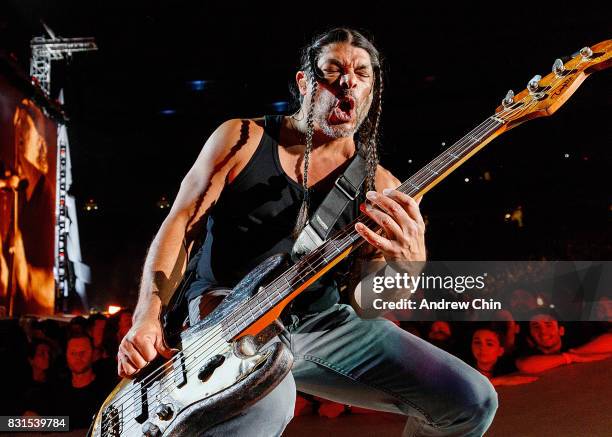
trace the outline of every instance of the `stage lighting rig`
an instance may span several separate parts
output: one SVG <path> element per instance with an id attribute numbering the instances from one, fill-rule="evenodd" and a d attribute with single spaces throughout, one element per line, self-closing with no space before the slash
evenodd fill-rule
<path id="1" fill-rule="evenodd" d="M 51 90 L 51 62 L 54 60 L 62 60 L 70 57 L 75 53 L 96 50 L 98 49 L 93 37 L 77 38 L 67 38 L 57 37 L 54 33 L 45 23 L 41 21 L 42 25 L 49 36 L 48 38 L 43 36 L 32 38 L 30 45 L 31 51 L 30 76 L 49 97 Z"/>

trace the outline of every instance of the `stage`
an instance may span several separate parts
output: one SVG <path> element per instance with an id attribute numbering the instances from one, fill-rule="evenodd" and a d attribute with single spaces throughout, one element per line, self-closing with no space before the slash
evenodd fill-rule
<path id="1" fill-rule="evenodd" d="M 549 436 L 564 437 L 585 436 L 596 437 L 610 436 L 612 427 L 612 399 L 609 395 L 612 391 L 612 358 L 601 362 L 577 364 L 552 370 L 541 376 L 539 380 L 527 385 L 508 387 L 498 387 L 500 405 L 495 419 L 486 436 L 495 437 L 517 436 L 526 437 L 536 437 Z M 287 427 L 284 437 L 352 437 L 401 436 L 404 420 L 400 415 L 378 414 L 340 416 L 336 419 L 327 419 L 313 415 L 296 417 Z"/>
<path id="2" fill-rule="evenodd" d="M 601 362 L 577 364 L 552 370 L 541 376 L 539 380 L 533 383 L 520 386 L 498 388 L 500 399 L 500 406 L 493 424 L 486 434 L 487 437 L 505 437 L 510 436 L 533 437 L 553 436 L 558 437 L 573 437 L 577 436 L 604 437 L 610 436 L 612 425 L 612 399 L 609 395 L 612 391 L 612 358 Z M 284 437 L 360 437 L 401 436 L 404 420 L 401 416 L 383 413 L 361 415 L 347 415 L 334 419 L 328 419 L 313 415 L 301 416 L 293 419 L 284 433 Z M 67 433 L 45 433 L 44 436 L 73 437 L 84 436 L 87 430 L 77 430 Z M 20 437 L 35 436 L 41 434 L 19 433 Z"/>

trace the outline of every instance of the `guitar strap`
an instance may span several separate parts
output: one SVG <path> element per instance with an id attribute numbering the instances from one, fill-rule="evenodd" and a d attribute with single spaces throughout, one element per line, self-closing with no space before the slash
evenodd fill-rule
<path id="1" fill-rule="evenodd" d="M 366 170 L 365 161 L 361 155 L 357 153 L 345 171 L 335 182 L 334 186 L 312 216 L 294 243 L 291 255 L 294 261 L 321 245 L 332 233 L 336 224 L 343 215 L 350 213 L 353 202 L 357 197 L 366 177 Z"/>
<path id="2" fill-rule="evenodd" d="M 295 261 L 317 247 L 330 237 L 336 224 L 344 215 L 348 216 L 352 210 L 353 202 L 358 196 L 366 177 L 365 161 L 361 155 L 357 153 L 343 174 L 336 179 L 333 189 L 326 196 L 296 240 L 293 247 L 291 256 Z M 198 260 L 201 254 L 201 247 L 189 262 L 182 281 L 168 303 L 163 319 L 165 328 L 172 332 L 178 332 L 185 321 L 185 314 L 188 314 L 185 294 L 194 276 Z"/>

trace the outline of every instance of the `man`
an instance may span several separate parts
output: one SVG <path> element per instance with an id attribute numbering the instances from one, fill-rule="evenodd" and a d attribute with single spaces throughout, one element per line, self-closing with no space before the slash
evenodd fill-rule
<path id="1" fill-rule="evenodd" d="M 50 220 L 41 220 L 41 217 L 47 217 L 55 210 L 54 189 L 50 178 L 48 132 L 50 122 L 39 108 L 30 99 L 23 99 L 17 106 L 13 118 L 17 173 L 20 180 L 26 182 L 24 189 L 14 190 L 14 194 L 18 196 L 19 203 L 18 228 L 13 240 L 14 271 L 17 290 L 14 310 L 15 314 L 23 313 L 48 314 L 53 313 L 54 303 L 54 279 L 53 275 L 54 255 L 53 239 L 54 225 Z"/>
<path id="2" fill-rule="evenodd" d="M 521 372 L 530 373 L 539 373 L 559 366 L 566 365 L 576 362 L 586 362 L 602 360 L 612 356 L 612 333 L 606 333 L 596 337 L 576 348 L 571 348 L 563 339 L 566 333 L 563 325 L 559 322 L 559 318 L 554 311 L 545 309 L 534 310 L 529 320 L 527 346 L 520 354 L 516 361 L 516 366 Z"/>
<path id="3" fill-rule="evenodd" d="M 66 361 L 71 374 L 70 381 L 66 381 L 57 391 L 54 407 L 57 415 L 69 415 L 70 429 L 83 429 L 89 427 L 92 417 L 96 412 L 98 407 L 110 392 L 113 386 L 108 381 L 97 375 L 93 370 L 93 341 L 85 334 L 75 334 L 68 341 L 66 348 Z"/>
<path id="4" fill-rule="evenodd" d="M 221 125 L 206 142 L 196 162 L 183 181 L 176 200 L 149 250 L 133 325 L 119 347 L 118 369 L 121 376 L 131 376 L 159 354 L 168 357 L 171 353 L 163 339 L 159 318 L 165 291 L 174 286 L 184 267 L 181 246 L 188 248 L 205 219 L 207 231 L 195 280 L 188 291 L 191 323 L 196 322 L 209 306 L 215 287 L 234 285 L 242 276 L 273 252 L 290 252 L 295 236 L 357 152 L 365 156 L 367 197 L 373 207 L 361 209 L 385 230 L 382 236 L 358 222 L 354 228 L 374 249 L 369 258 L 387 261 L 400 270 L 411 262 L 425 260 L 424 223 L 415 200 L 393 189 L 400 182 L 377 163 L 376 140 L 382 104 L 382 79 L 379 53 L 370 41 L 352 29 L 334 29 L 319 36 L 303 53 L 301 70 L 295 75 L 301 106 L 297 113 L 289 117 L 267 117 L 263 120 L 231 120 Z M 296 384 L 299 390 L 345 404 L 409 415 L 404 435 L 482 435 L 491 423 L 497 404 L 496 393 L 486 378 L 466 364 L 383 319 L 362 321 L 351 306 L 339 304 L 338 284 L 328 276 L 297 298 L 289 312 L 289 325 L 281 337 L 291 348 L 296 360 L 291 373 L 270 393 L 235 418 L 202 431 L 202 435 L 279 436 L 292 416 Z M 363 195 L 354 201 L 354 218 L 358 214 Z M 357 304 L 362 284 L 355 285 Z"/>

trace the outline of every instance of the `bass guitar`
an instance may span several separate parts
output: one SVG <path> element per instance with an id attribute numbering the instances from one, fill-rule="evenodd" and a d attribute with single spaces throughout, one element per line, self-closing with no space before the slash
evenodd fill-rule
<path id="1" fill-rule="evenodd" d="M 291 353 L 283 343 L 270 341 L 282 328 L 278 319 L 284 308 L 310 285 L 364 242 L 354 229 L 354 224 L 359 221 L 373 228 L 375 224 L 363 214 L 351 224 L 288 267 L 282 254 L 273 256 L 257 267 L 236 286 L 213 312 L 200 322 L 180 333 L 180 344 L 174 345 L 179 351 L 169 360 L 158 359 L 140 371 L 134 379 L 123 379 L 107 398 L 95 416 L 89 434 L 97 437 L 189 435 L 232 417 L 271 391 L 290 370 L 293 360 Z M 585 47 L 565 61 L 556 59 L 550 73 L 544 77 L 534 76 L 522 92 L 515 94 L 510 90 L 494 113 L 396 188 L 412 197 L 422 196 L 496 137 L 530 119 L 551 115 L 568 100 L 589 74 L 612 66 L 612 39 L 589 47 Z"/>

